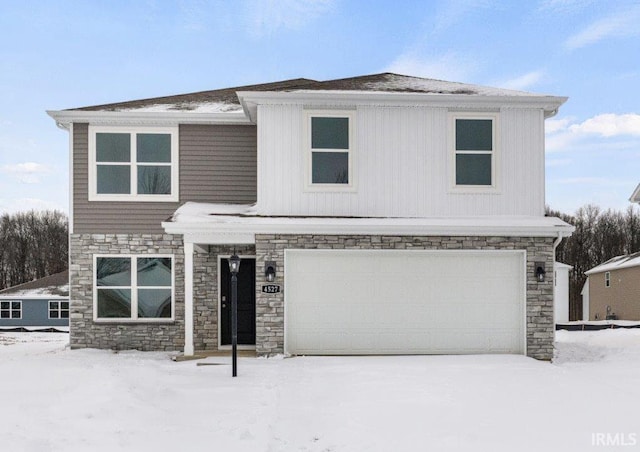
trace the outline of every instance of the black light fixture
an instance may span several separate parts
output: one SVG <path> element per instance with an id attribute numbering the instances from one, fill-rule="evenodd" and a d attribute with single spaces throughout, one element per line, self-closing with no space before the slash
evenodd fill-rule
<path id="1" fill-rule="evenodd" d="M 544 262 L 536 262 L 535 265 L 535 275 L 538 282 L 544 282 L 546 273 L 545 269 L 545 265 Z"/>
<path id="2" fill-rule="evenodd" d="M 229 269 L 231 274 L 232 298 L 231 296 L 232 320 L 231 324 L 232 334 L 232 376 L 237 377 L 237 275 L 240 268 L 241 258 L 235 253 L 229 258 Z"/>
<path id="3" fill-rule="evenodd" d="M 276 262 L 274 261 L 266 261 L 265 264 L 265 277 L 268 282 L 272 282 L 275 281 L 276 273 Z"/>

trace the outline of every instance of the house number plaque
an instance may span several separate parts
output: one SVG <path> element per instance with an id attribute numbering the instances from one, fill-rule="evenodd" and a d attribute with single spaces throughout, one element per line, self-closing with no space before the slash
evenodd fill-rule
<path id="1" fill-rule="evenodd" d="M 264 293 L 271 294 L 280 293 L 281 289 L 280 285 L 272 284 L 268 284 L 266 285 L 262 285 L 262 292 Z"/>

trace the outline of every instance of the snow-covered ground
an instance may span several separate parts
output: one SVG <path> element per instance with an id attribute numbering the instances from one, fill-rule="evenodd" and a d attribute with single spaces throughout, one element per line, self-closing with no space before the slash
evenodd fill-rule
<path id="1" fill-rule="evenodd" d="M 0 333 L 0 451 L 54 451 L 271 451 L 567 451 L 640 449 L 640 425 L 637 414 L 640 397 L 640 329 L 599 331 L 557 332 L 557 357 L 553 364 L 513 355 L 370 357 L 304 357 L 288 359 L 239 359 L 239 378 L 232 379 L 228 358 L 210 358 L 201 361 L 173 362 L 166 353 L 119 352 L 66 349 L 67 333 Z"/>

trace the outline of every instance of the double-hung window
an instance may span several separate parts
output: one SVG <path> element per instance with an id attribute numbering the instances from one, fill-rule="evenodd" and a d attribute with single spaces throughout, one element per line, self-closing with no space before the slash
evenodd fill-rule
<path id="1" fill-rule="evenodd" d="M 169 321 L 174 319 L 174 265 L 172 256 L 156 255 L 112 256 L 96 255 L 94 259 L 94 320 L 123 322 L 130 321 Z"/>
<path id="2" fill-rule="evenodd" d="M 89 180 L 90 184 L 89 199 L 93 201 L 178 201 L 178 131 L 174 128 L 119 128 L 94 126 L 89 129 L 89 149 L 90 161 Z"/>
<path id="3" fill-rule="evenodd" d="M 349 190 L 354 186 L 353 179 L 353 114 L 349 112 L 310 112 L 307 116 L 307 136 L 309 151 L 308 155 L 307 188 L 313 190 Z"/>
<path id="4" fill-rule="evenodd" d="M 605 287 L 607 287 L 607 288 L 611 286 L 611 283 L 610 272 L 605 272 Z"/>
<path id="5" fill-rule="evenodd" d="M 487 189 L 496 188 L 496 172 L 497 148 L 496 137 L 497 115 L 459 115 L 453 115 L 453 139 L 454 147 L 453 151 L 454 181 L 454 187 L 460 189 Z"/>
<path id="6" fill-rule="evenodd" d="M 0 301 L 0 319 L 22 319 L 22 301 Z"/>
<path id="7" fill-rule="evenodd" d="M 69 301 L 49 301 L 49 319 L 65 319 L 69 318 Z"/>

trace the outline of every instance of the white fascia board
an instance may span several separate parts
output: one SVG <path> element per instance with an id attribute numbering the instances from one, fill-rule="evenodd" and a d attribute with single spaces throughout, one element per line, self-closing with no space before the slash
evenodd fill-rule
<path id="1" fill-rule="evenodd" d="M 48 110 L 47 114 L 53 118 L 59 126 L 66 128 L 72 123 L 88 123 L 92 125 L 97 125 L 174 126 L 181 124 L 218 124 L 247 125 L 251 124 L 249 118 L 242 112 L 216 113 L 161 112 L 141 112 L 129 111 L 125 112 L 111 111 L 98 111 L 64 110 L 60 111 Z"/>
<path id="2" fill-rule="evenodd" d="M 245 113 L 255 122 L 258 104 L 279 104 L 286 103 L 333 107 L 340 106 L 366 105 L 397 106 L 424 106 L 450 108 L 528 108 L 543 109 L 547 118 L 556 115 L 558 108 L 569 98 L 565 97 L 527 95 L 515 96 L 494 96 L 451 94 L 410 93 L 380 92 L 372 91 L 308 91 L 294 92 L 265 92 L 239 91 L 237 94 Z"/>
<path id="3" fill-rule="evenodd" d="M 639 203 L 640 203 L 640 184 L 638 184 L 638 185 L 632 194 L 629 199 L 630 202 Z"/>
<path id="4" fill-rule="evenodd" d="M 568 237 L 576 229 L 572 226 L 555 224 L 543 225 L 509 225 L 505 226 L 495 225 L 441 224 L 416 223 L 412 224 L 375 223 L 367 224 L 356 224 L 337 221 L 328 222 L 282 223 L 243 222 L 239 223 L 185 223 L 163 222 L 162 226 L 167 234 L 183 234 L 186 241 L 197 243 L 254 243 L 255 234 L 316 234 L 339 235 L 385 235 L 418 236 L 508 236 L 531 237 Z"/>
<path id="5" fill-rule="evenodd" d="M 51 296 L 43 295 L 22 295 L 18 294 L 13 296 L 9 295 L 0 295 L 0 300 L 26 301 L 33 300 L 50 300 L 54 301 L 59 300 L 69 300 L 69 296 L 49 295 Z"/>

